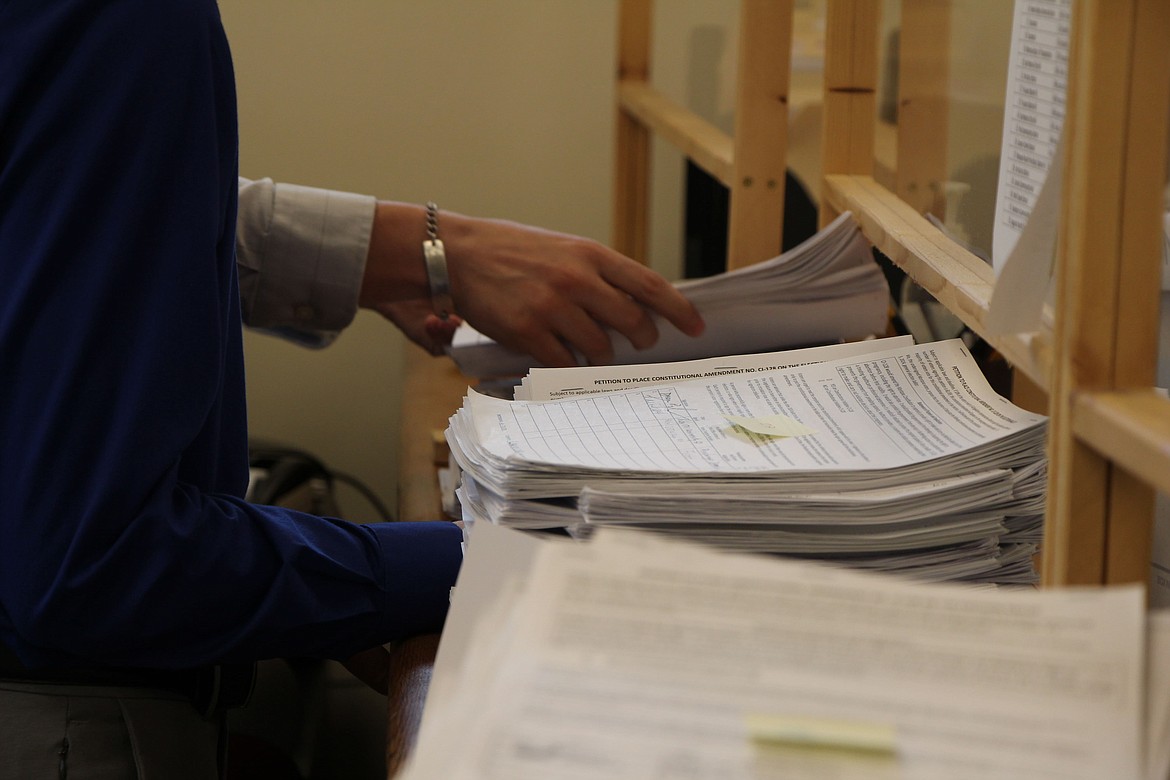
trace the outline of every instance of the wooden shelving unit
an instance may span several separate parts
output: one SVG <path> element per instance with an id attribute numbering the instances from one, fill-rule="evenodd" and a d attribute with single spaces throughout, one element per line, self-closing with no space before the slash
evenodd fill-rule
<path id="1" fill-rule="evenodd" d="M 1154 392 L 1159 310 L 1162 193 L 1165 181 L 1170 93 L 1170 5 L 1162 0 L 1078 0 L 1074 4 L 1066 125 L 1065 174 L 1057 262 L 1057 295 L 1052 328 L 1038 333 L 992 337 L 984 327 L 996 279 L 987 264 L 949 239 L 922 215 L 933 207 L 927 183 L 944 179 L 934 137 L 946 107 L 939 104 L 940 31 L 948 24 L 944 3 L 902 0 L 901 105 L 908 108 L 899 124 L 893 191 L 874 179 L 879 0 L 827 0 L 822 202 L 823 222 L 845 209 L 854 213 L 868 238 L 919 284 L 999 350 L 1016 369 L 1047 394 L 1050 423 L 1049 493 L 1042 570 L 1045 585 L 1144 582 L 1148 579 L 1154 491 L 1170 492 L 1170 402 Z M 632 256 L 645 259 L 649 136 L 656 132 L 731 189 L 729 267 L 738 267 L 777 255 L 783 202 L 787 98 L 793 6 L 792 0 L 742 0 L 736 133 L 731 138 L 654 90 L 649 71 L 653 8 L 650 0 L 622 0 L 618 68 L 618 134 L 614 246 Z"/>
<path id="2" fill-rule="evenodd" d="M 673 144 L 730 191 L 728 266 L 736 269 L 780 254 L 784 196 L 788 93 L 793 16 L 791 3 L 766 0 L 746 0 L 742 5 L 734 139 L 653 88 L 649 76 L 653 10 L 651 0 L 623 0 L 620 6 L 618 81 L 617 152 L 613 247 L 644 263 L 647 258 L 647 228 L 650 135 L 656 133 Z"/>

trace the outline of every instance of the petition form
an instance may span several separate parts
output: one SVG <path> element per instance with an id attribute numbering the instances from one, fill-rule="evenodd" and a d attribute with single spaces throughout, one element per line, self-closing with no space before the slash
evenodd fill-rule
<path id="1" fill-rule="evenodd" d="M 767 475 L 773 490 L 784 481 L 819 473 L 839 481 L 866 481 L 875 486 L 889 473 L 945 471 L 958 463 L 981 462 L 982 470 L 1023 464 L 1042 446 L 1044 418 L 1018 408 L 992 390 L 961 340 L 951 340 L 774 371 L 659 385 L 554 402 L 507 401 L 470 393 L 447 433 L 459 466 L 503 497 L 526 495 L 558 495 L 557 472 L 604 474 L 612 478 L 660 475 L 735 477 Z M 746 429 L 738 420 L 778 416 L 796 421 L 812 433 L 796 436 L 771 436 Z"/>

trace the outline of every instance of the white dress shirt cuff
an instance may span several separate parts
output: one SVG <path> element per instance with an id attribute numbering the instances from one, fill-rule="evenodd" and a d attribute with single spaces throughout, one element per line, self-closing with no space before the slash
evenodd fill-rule
<path id="1" fill-rule="evenodd" d="M 356 313 L 376 205 L 374 197 L 260 180 L 239 179 L 239 216 L 237 222 L 237 260 L 244 322 L 251 327 L 273 330 L 309 345 L 323 346 L 352 321 Z"/>

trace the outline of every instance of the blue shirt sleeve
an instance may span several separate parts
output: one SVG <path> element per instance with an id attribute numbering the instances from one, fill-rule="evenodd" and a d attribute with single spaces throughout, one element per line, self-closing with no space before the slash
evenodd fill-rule
<path id="1" fill-rule="evenodd" d="M 237 185 L 235 92 L 229 52 L 214 0 L 10 0 L 0 3 L 0 640 L 32 665 L 75 663 L 174 667 L 281 656 L 341 656 L 394 638 L 440 628 L 460 558 L 460 530 L 448 523 L 362 525 L 246 503 L 247 448 L 239 293 L 234 258 Z"/>

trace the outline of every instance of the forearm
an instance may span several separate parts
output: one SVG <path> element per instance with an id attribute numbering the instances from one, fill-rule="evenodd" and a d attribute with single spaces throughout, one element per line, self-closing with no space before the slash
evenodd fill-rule
<path id="1" fill-rule="evenodd" d="M 372 231 L 358 304 L 365 308 L 378 309 L 382 304 L 429 298 L 429 289 L 422 252 L 423 241 L 427 239 L 425 206 L 391 201 L 378 201 L 374 214 Z"/>

